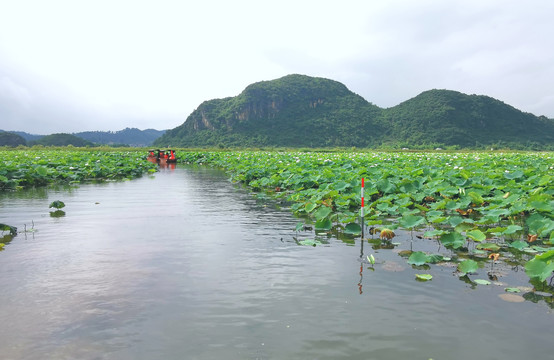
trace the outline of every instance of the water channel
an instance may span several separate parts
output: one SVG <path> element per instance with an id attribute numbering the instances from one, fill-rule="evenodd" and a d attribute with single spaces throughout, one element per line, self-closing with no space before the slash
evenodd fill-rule
<path id="1" fill-rule="evenodd" d="M 82 185 L 72 188 L 38 189 L 0 195 L 0 222 L 17 226 L 21 232 L 0 252 L 0 357 L 5 360 L 26 359 L 423 359 L 548 359 L 554 352 L 552 339 L 553 309 L 543 302 L 505 302 L 497 296 L 505 291 L 497 286 L 472 287 L 457 278 L 448 266 L 434 272 L 434 280 L 423 283 L 414 280 L 417 272 L 392 250 L 375 251 L 358 239 L 347 242 L 330 236 L 322 247 L 300 246 L 295 238 L 312 234 L 295 234 L 297 220 L 285 209 L 257 200 L 244 189 L 228 181 L 224 172 L 210 168 L 180 166 L 132 181 Z M 51 217 L 47 206 L 56 199 L 65 202 L 65 216 Z M 373 272 L 365 258 L 371 252 L 378 259 Z"/>

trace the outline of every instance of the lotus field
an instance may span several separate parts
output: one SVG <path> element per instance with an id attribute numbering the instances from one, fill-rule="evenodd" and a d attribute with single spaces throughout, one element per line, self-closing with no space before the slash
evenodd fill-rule
<path id="1" fill-rule="evenodd" d="M 554 267 L 554 153 L 461 153 L 431 152 L 427 153 L 345 152 L 178 151 L 179 163 L 210 165 L 225 169 L 233 181 L 245 184 L 261 198 L 272 198 L 290 205 L 291 210 L 301 219 L 295 231 L 313 227 L 317 233 L 333 232 L 352 238 L 361 234 L 361 178 L 365 179 L 363 228 L 371 235 L 380 234 L 378 241 L 390 244 L 397 229 L 414 232 L 448 250 L 451 256 L 414 251 L 409 254 L 408 263 L 417 266 L 447 261 L 454 262 L 461 277 L 472 273 L 485 262 L 503 260 L 525 266 L 525 271 L 534 283 L 551 284 Z M 55 183 L 75 183 L 94 180 L 129 179 L 156 170 L 157 165 L 147 162 L 143 151 L 57 150 L 0 150 L 3 160 L 0 164 L 0 192 Z M 303 240 L 301 244 L 317 245 L 319 240 Z M 421 280 L 431 279 L 422 273 Z"/>
<path id="2" fill-rule="evenodd" d="M 156 165 L 145 160 L 144 151 L 104 151 L 93 149 L 62 149 L 52 150 L 37 149 L 19 150 L 6 150 L 0 151 L 2 158 L 0 165 L 0 191 L 13 190 L 34 186 L 53 184 L 77 183 L 89 181 L 100 181 L 136 178 L 149 171 L 155 172 Z"/>
<path id="3" fill-rule="evenodd" d="M 408 262 L 416 266 L 444 261 L 456 261 L 459 275 L 464 276 L 473 272 L 485 261 L 519 261 L 534 283 L 544 283 L 551 278 L 554 267 L 554 162 L 552 153 L 412 153 L 234 152 L 189 152 L 181 155 L 181 161 L 199 164 L 208 164 L 225 168 L 233 180 L 246 184 L 262 196 L 270 196 L 290 203 L 292 211 L 305 221 L 297 226 L 298 230 L 312 225 L 316 232 L 336 231 L 355 236 L 360 234 L 361 179 L 365 178 L 364 228 L 369 227 L 370 233 L 380 233 L 380 241 L 389 242 L 394 236 L 394 230 L 398 228 L 410 231 L 418 230 L 430 241 L 435 241 L 453 253 L 451 257 L 417 251 L 410 254 Z M 311 240 L 303 242 L 314 246 L 319 241 Z"/>

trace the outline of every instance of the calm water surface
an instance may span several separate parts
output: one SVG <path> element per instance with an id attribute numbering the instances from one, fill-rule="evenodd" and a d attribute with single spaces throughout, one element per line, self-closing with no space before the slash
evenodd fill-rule
<path id="1" fill-rule="evenodd" d="M 414 280 L 415 271 L 394 250 L 375 250 L 358 239 L 351 245 L 330 236 L 325 246 L 307 247 L 296 244 L 294 228 L 298 220 L 285 211 L 259 201 L 229 181 L 223 173 L 212 169 L 179 167 L 174 170 L 164 169 L 153 178 L 56 190 L 37 190 L 0 195 L 0 222 L 17 226 L 21 232 L 0 254 L 0 358 L 5 359 L 449 359 L 551 359 L 554 349 L 552 338 L 553 310 L 544 302 L 511 303 L 499 299 L 504 287 L 491 285 L 474 288 L 459 280 L 448 267 L 433 270 L 434 280 L 422 284 Z M 53 200 L 65 201 L 65 217 L 50 217 L 48 206 Z M 365 255 L 372 253 L 378 258 L 373 272 L 369 267 Z M 36 232 L 22 233 L 25 223 L 30 230 L 33 222 Z M 307 232 L 299 237 L 314 237 Z"/>

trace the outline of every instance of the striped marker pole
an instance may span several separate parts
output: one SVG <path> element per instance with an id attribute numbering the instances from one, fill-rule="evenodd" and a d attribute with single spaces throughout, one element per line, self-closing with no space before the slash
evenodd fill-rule
<path id="1" fill-rule="evenodd" d="M 363 241 L 364 233 L 364 178 L 361 178 L 361 229 L 362 239 Z"/>

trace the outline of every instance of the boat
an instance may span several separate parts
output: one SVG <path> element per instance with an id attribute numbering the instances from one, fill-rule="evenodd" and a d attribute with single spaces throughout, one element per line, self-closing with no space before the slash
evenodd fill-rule
<path id="1" fill-rule="evenodd" d="M 150 149 L 148 152 L 147 160 L 152 161 L 150 162 L 161 164 L 165 164 L 176 163 L 177 161 L 175 151 L 174 149 L 166 149 L 162 150 L 158 149 Z"/>

